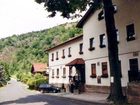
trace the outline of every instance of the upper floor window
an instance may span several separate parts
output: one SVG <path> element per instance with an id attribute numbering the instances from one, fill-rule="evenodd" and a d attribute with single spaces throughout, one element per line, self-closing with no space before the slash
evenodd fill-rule
<path id="1" fill-rule="evenodd" d="M 62 52 L 62 57 L 64 60 L 65 56 L 65 49 L 63 49 Z"/>
<path id="2" fill-rule="evenodd" d="M 127 41 L 135 40 L 135 33 L 134 24 L 131 24 L 126 26 L 127 36 Z"/>
<path id="3" fill-rule="evenodd" d="M 58 52 L 56 52 L 56 60 L 60 59 L 58 57 Z"/>
<path id="4" fill-rule="evenodd" d="M 99 21 L 103 19 L 104 19 L 104 13 L 102 9 L 98 15 L 98 19 Z"/>
<path id="5" fill-rule="evenodd" d="M 83 54 L 83 43 L 82 43 L 80 44 L 79 45 L 79 54 Z"/>
<path id="6" fill-rule="evenodd" d="M 102 48 L 106 47 L 106 38 L 105 34 L 101 34 L 103 35 L 100 35 L 100 48 Z"/>
<path id="7" fill-rule="evenodd" d="M 118 44 L 120 40 L 119 36 L 119 32 L 118 29 L 116 29 L 117 39 Z"/>
<path id="8" fill-rule="evenodd" d="M 95 49 L 94 44 L 95 46 L 95 43 L 94 38 L 90 38 L 89 41 L 89 50 L 91 51 Z"/>
<path id="9" fill-rule="evenodd" d="M 104 19 L 105 15 L 104 17 L 104 12 L 105 11 L 101 10 L 98 15 L 98 19 L 99 21 L 103 19 Z M 112 6 L 114 7 L 114 13 L 118 12 L 117 11 L 117 6 L 116 5 Z"/>
<path id="10" fill-rule="evenodd" d="M 92 78 L 96 78 L 96 64 L 91 64 L 91 73 L 90 77 Z"/>
<path id="11" fill-rule="evenodd" d="M 59 69 L 57 69 L 57 72 L 56 75 L 57 73 L 56 77 L 59 78 Z"/>
<path id="12" fill-rule="evenodd" d="M 66 78 L 66 68 L 63 68 L 63 76 L 61 77 Z"/>
<path id="13" fill-rule="evenodd" d="M 108 70 L 107 66 L 107 62 L 102 62 L 102 76 L 100 77 L 107 78 L 108 76 L 108 71 L 107 68 Z"/>
<path id="14" fill-rule="evenodd" d="M 69 47 L 68 50 L 68 57 L 69 57 L 73 56 L 71 54 L 71 47 Z"/>
<path id="15" fill-rule="evenodd" d="M 50 60 L 54 61 L 54 53 L 52 53 L 52 59 Z"/>

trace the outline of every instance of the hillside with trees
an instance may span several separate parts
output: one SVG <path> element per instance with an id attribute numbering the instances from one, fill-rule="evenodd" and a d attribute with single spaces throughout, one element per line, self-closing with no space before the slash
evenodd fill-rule
<path id="1" fill-rule="evenodd" d="M 0 40 L 0 64 L 3 65 L 7 65 L 3 67 L 5 68 L 3 69 L 7 70 L 8 74 L 12 75 L 21 72 L 29 72 L 31 69 L 31 64 L 35 62 L 47 63 L 48 61 L 48 54 L 45 50 L 56 45 L 61 43 L 69 39 L 82 33 L 82 30 L 76 28 L 76 23 L 66 23 L 49 29 L 45 29 L 40 31 L 26 33 L 26 34 L 17 35 L 13 35 L 13 36 L 1 39 Z"/>

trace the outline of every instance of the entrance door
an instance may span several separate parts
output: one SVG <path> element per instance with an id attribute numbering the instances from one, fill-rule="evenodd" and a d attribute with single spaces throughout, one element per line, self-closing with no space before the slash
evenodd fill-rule
<path id="1" fill-rule="evenodd" d="M 130 82 L 138 80 L 138 74 L 139 76 L 138 67 L 139 69 L 138 64 L 138 59 L 136 57 L 135 59 L 131 59 L 129 60 L 130 70 L 128 71 L 129 77 L 129 82 Z"/>

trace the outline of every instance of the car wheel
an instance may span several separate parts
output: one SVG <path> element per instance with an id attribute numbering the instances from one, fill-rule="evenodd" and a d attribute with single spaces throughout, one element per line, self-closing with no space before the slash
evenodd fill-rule
<path id="1" fill-rule="evenodd" d="M 57 93 L 57 91 L 55 90 L 53 90 L 53 93 Z"/>

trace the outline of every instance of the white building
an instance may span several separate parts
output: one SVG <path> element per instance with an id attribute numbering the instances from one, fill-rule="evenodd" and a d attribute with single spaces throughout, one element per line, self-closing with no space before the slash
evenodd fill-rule
<path id="1" fill-rule="evenodd" d="M 75 37 L 67 41 L 56 46 L 52 48 L 48 49 L 49 53 L 49 82 L 50 84 L 54 84 L 60 86 L 63 84 L 65 84 L 65 86 L 68 86 L 70 77 L 75 75 L 76 73 L 76 69 L 75 67 L 65 66 L 68 64 L 72 61 L 77 61 L 82 58 L 83 58 L 83 53 L 81 52 L 83 52 L 82 48 L 83 44 L 83 35 L 82 35 Z M 78 59 L 76 59 L 77 57 Z"/>
<path id="2" fill-rule="evenodd" d="M 109 74 L 110 74 L 108 59 L 107 40 L 105 24 L 104 15 L 103 10 L 99 10 L 95 11 L 91 8 L 90 8 L 83 18 L 80 20 L 77 26 L 83 28 L 83 39 L 84 55 L 86 75 L 86 86 L 95 90 L 101 92 L 105 92 L 110 89 L 107 88 L 110 86 L 110 78 Z M 128 82 L 131 81 L 137 78 L 138 77 L 135 78 L 135 73 L 133 77 L 133 72 L 135 69 L 137 73 L 140 69 L 140 45 L 139 47 L 140 39 L 140 34 L 139 36 L 140 30 L 140 19 L 139 21 L 140 13 L 139 15 L 140 11 L 139 5 L 140 7 L 140 1 L 133 0 L 113 0 L 114 8 L 114 14 L 116 25 L 116 29 L 118 36 L 119 57 L 121 66 L 122 78 L 122 87 L 126 87 Z"/>
<path id="3" fill-rule="evenodd" d="M 86 91 L 107 92 L 109 91 L 110 81 L 110 74 L 108 57 L 106 29 L 105 24 L 104 15 L 104 11 L 101 9 L 96 11 L 91 7 L 79 22 L 76 26 L 83 28 L 83 39 L 73 41 L 69 41 L 63 44 L 57 46 L 49 50 L 49 67 L 51 68 L 50 75 L 50 83 L 69 83 L 69 82 L 68 78 L 63 79 L 59 78 L 52 78 L 51 79 L 52 75 L 56 75 L 58 69 L 60 75 L 63 75 L 62 70 L 63 72 L 63 68 L 69 69 L 65 65 L 70 62 L 77 58 L 83 58 L 85 62 L 84 67 L 85 76 L 80 74 L 81 78 L 85 78 L 85 83 Z M 113 0 L 114 8 L 114 14 L 116 26 L 116 30 L 118 35 L 118 39 L 119 55 L 120 63 L 122 78 L 122 87 L 126 87 L 128 82 L 134 81 L 140 79 L 140 44 L 139 46 L 140 40 L 140 18 L 139 20 L 140 14 L 140 1 L 138 0 Z M 67 50 L 70 46 L 71 48 L 71 53 L 72 57 L 63 59 L 61 57 L 63 53 L 62 53 L 64 48 L 66 50 L 64 51 L 68 54 Z M 80 43 L 83 43 L 83 55 L 79 55 L 79 47 Z M 51 61 L 51 58 L 56 57 L 58 52 L 60 54 L 60 58 L 59 60 Z M 53 74 L 52 69 L 55 73 Z M 80 71 L 81 67 L 79 70 Z"/>

